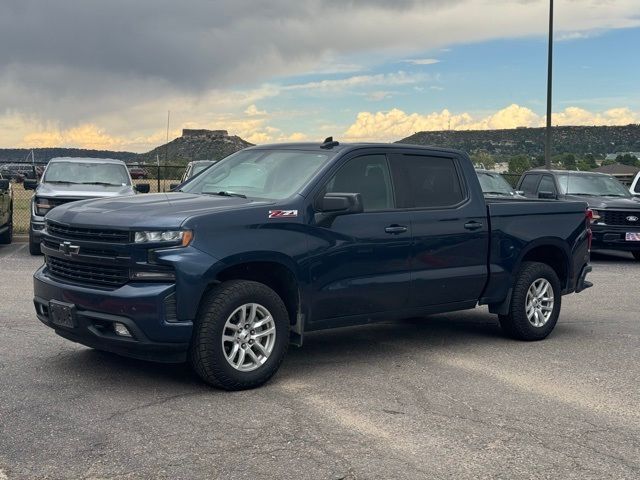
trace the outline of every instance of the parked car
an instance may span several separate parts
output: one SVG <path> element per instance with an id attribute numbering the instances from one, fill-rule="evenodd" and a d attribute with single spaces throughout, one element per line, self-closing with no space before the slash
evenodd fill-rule
<path id="1" fill-rule="evenodd" d="M 534 170 L 524 173 L 517 186 L 527 197 L 568 200 L 582 200 L 587 202 L 593 213 L 593 248 L 626 251 L 631 252 L 636 260 L 640 260 L 640 201 L 632 196 L 628 189 L 613 176 L 601 173 L 589 172 Z"/>
<path id="2" fill-rule="evenodd" d="M 150 176 L 149 175 L 148 171 L 141 167 L 137 166 L 133 166 L 128 168 L 132 179 L 146 179 Z"/>
<path id="3" fill-rule="evenodd" d="M 0 174 L 6 179 L 12 180 L 17 183 L 22 183 L 26 179 L 34 179 L 39 178 L 38 176 L 42 171 L 42 167 L 26 163 L 22 164 L 6 164 L 0 165 Z"/>
<path id="4" fill-rule="evenodd" d="M 191 178 L 197 175 L 213 164 L 218 162 L 211 160 L 202 160 L 200 161 L 195 161 L 189 162 L 181 180 L 181 184 L 182 183 Z"/>
<path id="5" fill-rule="evenodd" d="M 510 199 L 521 198 L 525 198 L 519 192 L 515 191 L 503 176 L 495 172 L 483 169 L 476 169 L 476 173 L 482 190 L 485 197 L 490 198 L 506 198 Z"/>
<path id="6" fill-rule="evenodd" d="M 508 334 L 522 340 L 542 340 L 553 330 L 560 312 L 561 296 L 588 288 L 590 225 L 585 202 L 558 202 L 485 200 L 469 156 L 458 151 L 406 145 L 340 144 L 329 138 L 322 144 L 294 144 L 251 147 L 231 155 L 181 187 L 181 192 L 78 202 L 57 207 L 47 215 L 43 246 L 46 262 L 34 275 L 36 317 L 63 337 L 88 346 L 138 358 L 180 362 L 189 359 L 196 372 L 210 384 L 232 390 L 256 387 L 267 381 L 279 368 L 290 342 L 300 346 L 307 331 L 474 308 L 477 304 L 488 305 Z"/>
<path id="7" fill-rule="evenodd" d="M 3 173 L 0 173 L 0 244 L 9 244 L 12 242 L 13 232 L 13 191 L 11 183 L 9 179 L 3 177 Z"/>
<path id="8" fill-rule="evenodd" d="M 640 172 L 638 172 L 634 178 L 631 184 L 630 189 L 630 193 L 636 197 L 640 197 Z"/>
<path id="9" fill-rule="evenodd" d="M 133 185 L 129 172 L 123 161 L 110 159 L 80 158 L 61 157 L 50 160 L 39 184 L 37 180 L 24 180 L 24 189 L 36 190 L 31 202 L 31 217 L 29 233 L 29 250 L 32 255 L 37 255 L 41 253 L 40 244 L 45 225 L 44 217 L 55 208 L 67 203 L 90 198 L 128 196 L 133 195 L 137 192 L 148 193 L 150 184 L 143 184 Z"/>

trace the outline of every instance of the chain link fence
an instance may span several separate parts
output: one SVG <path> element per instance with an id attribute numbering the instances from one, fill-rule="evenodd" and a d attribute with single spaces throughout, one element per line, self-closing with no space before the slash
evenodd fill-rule
<path id="1" fill-rule="evenodd" d="M 34 194 L 33 190 L 24 189 L 24 180 L 40 179 L 47 163 L 12 163 L 0 162 L 0 176 L 11 181 L 13 193 L 13 213 L 14 233 L 19 234 L 28 234 L 31 215 L 31 201 Z M 171 185 L 180 183 L 186 167 L 185 165 L 163 165 L 159 166 L 153 165 L 129 165 L 134 185 L 143 184 L 149 184 L 149 193 L 166 192 L 171 189 Z"/>

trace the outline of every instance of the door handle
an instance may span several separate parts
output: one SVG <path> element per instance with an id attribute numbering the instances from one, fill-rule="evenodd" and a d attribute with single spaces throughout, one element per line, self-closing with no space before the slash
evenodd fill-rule
<path id="1" fill-rule="evenodd" d="M 385 228 L 385 232 L 391 234 L 398 234 L 402 233 L 407 232 L 408 228 L 406 226 L 396 225 L 390 225 Z"/>
<path id="2" fill-rule="evenodd" d="M 464 224 L 464 228 L 468 230 L 477 230 L 483 227 L 483 223 L 475 221 L 471 221 Z"/>

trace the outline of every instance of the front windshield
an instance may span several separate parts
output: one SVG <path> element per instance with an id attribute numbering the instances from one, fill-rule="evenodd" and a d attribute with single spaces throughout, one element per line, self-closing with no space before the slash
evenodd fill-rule
<path id="1" fill-rule="evenodd" d="M 631 197 L 630 193 L 618 180 L 611 176 L 587 174 L 581 175 L 577 175 L 559 174 L 558 179 L 561 192 L 566 195 L 604 196 L 619 197 Z"/>
<path id="2" fill-rule="evenodd" d="M 281 200 L 289 197 L 301 189 L 312 176 L 329 159 L 329 154 L 309 151 L 266 149 L 256 149 L 237 152 L 212 166 L 205 172 L 183 186 L 180 191 L 198 194 L 217 194 L 224 193 L 242 195 L 251 198 L 260 198 L 272 200 Z"/>
<path id="3" fill-rule="evenodd" d="M 47 183 L 97 184 L 124 186 L 130 184 L 129 176 L 124 165 L 108 163 L 56 162 L 49 164 L 46 170 L 43 181 Z"/>
<path id="4" fill-rule="evenodd" d="M 510 196 L 514 196 L 515 192 L 506 180 L 501 175 L 482 172 L 477 172 L 481 187 L 484 194 Z"/>

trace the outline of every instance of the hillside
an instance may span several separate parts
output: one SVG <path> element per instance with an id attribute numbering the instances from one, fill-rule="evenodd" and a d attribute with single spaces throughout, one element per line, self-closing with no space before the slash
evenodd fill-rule
<path id="1" fill-rule="evenodd" d="M 37 148 L 33 149 L 34 155 L 34 159 L 36 163 L 46 162 L 52 158 L 59 157 L 78 157 L 101 158 L 111 158 L 126 161 L 130 161 L 136 158 L 138 154 L 131 152 L 121 152 L 113 151 L 84 149 L 51 147 L 53 148 Z M 31 161 L 31 149 L 25 149 L 18 148 L 14 149 L 0 149 L 0 162 L 21 163 L 19 162 Z"/>
<path id="2" fill-rule="evenodd" d="M 181 164 L 195 160 L 218 160 L 249 146 L 254 145 L 237 136 L 230 136 L 226 130 L 194 130 L 184 129 L 181 137 L 177 138 L 146 153 L 138 155 L 136 161 L 154 163 L 158 157 L 162 163 L 173 164 Z"/>
<path id="3" fill-rule="evenodd" d="M 532 156 L 544 155 L 544 128 L 518 128 L 516 129 L 465 131 L 425 131 L 416 133 L 397 142 L 424 145 L 430 145 L 460 149 L 470 153 L 482 150 L 498 157 L 525 154 Z M 589 153 L 600 156 L 616 152 L 640 151 L 640 125 L 610 127 L 606 126 L 579 126 L 553 127 L 553 154 L 570 153 L 581 155 Z"/>
<path id="4" fill-rule="evenodd" d="M 231 136 L 224 130 L 193 130 L 185 129 L 181 136 L 146 153 L 138 154 L 131 152 L 122 152 L 68 148 L 37 148 L 33 150 L 36 163 L 43 163 L 55 157 L 75 157 L 108 158 L 119 159 L 128 162 L 138 162 L 155 163 L 158 157 L 163 164 L 184 164 L 189 161 L 196 160 L 211 159 L 215 160 L 220 159 L 246 147 L 254 145 L 237 136 Z M 0 163 L 9 162 L 20 162 L 31 161 L 30 155 L 31 149 L 0 149 Z"/>

